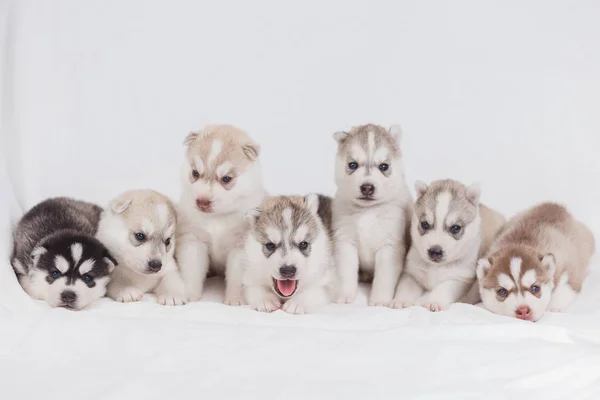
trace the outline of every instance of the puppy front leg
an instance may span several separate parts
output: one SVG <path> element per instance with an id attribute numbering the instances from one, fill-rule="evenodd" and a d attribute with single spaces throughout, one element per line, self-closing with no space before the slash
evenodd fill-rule
<path id="1" fill-rule="evenodd" d="M 209 257 L 208 250 L 205 244 L 199 241 L 192 235 L 185 235 L 178 239 L 176 252 L 176 256 L 180 269 L 181 277 L 185 286 L 186 300 L 190 302 L 197 301 L 201 298 L 205 281 L 209 268 Z"/>
<path id="2" fill-rule="evenodd" d="M 315 287 L 294 295 L 284 303 L 282 310 L 288 313 L 295 314 L 304 314 L 313 312 L 317 308 L 330 302 L 330 297 L 327 290 L 324 286 L 315 286 Z"/>
<path id="3" fill-rule="evenodd" d="M 244 297 L 243 286 L 242 282 L 243 276 L 243 250 L 236 249 L 231 252 L 227 258 L 225 276 L 226 283 L 225 300 L 225 304 L 234 306 L 238 306 L 246 304 Z"/>
<path id="4" fill-rule="evenodd" d="M 145 291 L 135 286 L 133 282 L 124 272 L 117 268 L 113 272 L 107 290 L 107 295 L 114 300 L 122 303 L 129 302 L 136 302 L 142 299 Z M 126 268 L 125 266 L 120 268 Z"/>
<path id="5" fill-rule="evenodd" d="M 272 312 L 279 309 L 282 303 L 281 299 L 274 293 L 270 290 L 262 286 L 257 286 L 251 285 L 245 287 L 244 292 L 250 308 L 262 312 Z"/>
<path id="6" fill-rule="evenodd" d="M 461 297 L 467 293 L 471 285 L 470 281 L 467 282 L 455 280 L 450 280 L 441 283 L 423 296 L 417 301 L 418 304 L 431 311 L 435 312 L 445 310 L 452 304 L 458 301 Z"/>
<path id="7" fill-rule="evenodd" d="M 163 277 L 154 292 L 156 293 L 158 303 L 162 305 L 182 305 L 186 303 L 185 292 L 185 286 L 180 274 L 177 270 L 168 273 Z"/>
<path id="8" fill-rule="evenodd" d="M 395 296 L 393 301 L 391 304 L 391 308 L 406 308 L 414 305 L 416 300 L 424 293 L 424 289 L 412 276 L 405 271 L 401 276 L 397 287 Z"/>
<path id="9" fill-rule="evenodd" d="M 371 293 L 369 301 L 369 305 L 374 306 L 389 306 L 394 296 L 395 290 L 402 270 L 403 260 L 400 262 L 399 251 L 392 246 L 387 245 L 380 248 L 375 255 L 375 267 Z"/>
<path id="10" fill-rule="evenodd" d="M 338 273 L 338 282 L 336 302 L 344 304 L 353 303 L 355 299 L 358 287 L 358 277 L 359 265 L 358 252 L 356 247 L 351 241 L 340 241 L 336 247 L 335 260 Z"/>

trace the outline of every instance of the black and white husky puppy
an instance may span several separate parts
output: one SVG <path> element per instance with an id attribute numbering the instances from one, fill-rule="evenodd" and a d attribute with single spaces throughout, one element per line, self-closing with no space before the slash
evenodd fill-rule
<path id="1" fill-rule="evenodd" d="M 96 205 L 72 199 L 61 197 L 46 200 L 35 206 L 22 217 L 13 234 L 14 244 L 11 263 L 19 281 L 25 292 L 35 299 L 43 300 L 52 307 L 63 307 L 71 309 L 81 309 L 105 295 L 110 274 L 117 263 L 103 244 L 94 237 L 102 209 Z"/>

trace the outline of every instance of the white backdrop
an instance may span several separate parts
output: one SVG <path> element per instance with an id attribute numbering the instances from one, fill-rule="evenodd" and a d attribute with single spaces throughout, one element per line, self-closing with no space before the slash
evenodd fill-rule
<path id="1" fill-rule="evenodd" d="M 411 186 L 416 178 L 427 181 L 448 177 L 482 184 L 484 202 L 508 215 L 543 200 L 563 201 L 600 236 L 600 164 L 597 160 L 600 124 L 600 2 L 539 0 L 523 2 L 491 1 L 253 1 L 0 1 L 0 162 L 2 211 L 0 253 L 8 260 L 9 228 L 22 210 L 49 196 L 68 195 L 104 204 L 127 188 L 152 188 L 178 199 L 183 137 L 191 130 L 210 123 L 231 123 L 244 129 L 261 145 L 266 187 L 273 194 L 318 191 L 333 195 L 334 132 L 360 123 L 402 124 L 406 174 Z M 10 308 L 17 292 L 8 263 L 3 263 L 0 304 Z"/>

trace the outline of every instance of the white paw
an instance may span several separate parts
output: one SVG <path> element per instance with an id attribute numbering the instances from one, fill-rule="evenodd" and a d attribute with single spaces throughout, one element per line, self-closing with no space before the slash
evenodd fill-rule
<path id="1" fill-rule="evenodd" d="M 392 300 L 392 299 L 381 296 L 376 294 L 372 294 L 369 299 L 369 303 L 368 301 L 369 306 L 382 307 L 387 307 L 391 304 Z"/>
<path id="2" fill-rule="evenodd" d="M 144 293 L 136 288 L 132 287 L 128 287 L 119 292 L 114 298 L 116 301 L 124 303 L 131 302 L 136 302 L 142 299 Z"/>
<path id="3" fill-rule="evenodd" d="M 407 308 L 414 306 L 414 302 L 406 301 L 404 301 L 400 299 L 396 300 L 393 300 L 389 305 L 390 308 L 398 309 L 402 309 Z"/>
<path id="4" fill-rule="evenodd" d="M 242 306 L 247 304 L 243 297 L 240 297 L 237 296 L 233 297 L 227 297 L 224 302 L 225 302 L 225 304 L 232 306 Z"/>
<path id="5" fill-rule="evenodd" d="M 170 295 L 162 295 L 158 296 L 158 303 L 162 305 L 172 306 L 176 306 L 183 305 L 186 303 L 184 296 Z"/>
<path id="6" fill-rule="evenodd" d="M 257 311 L 270 313 L 277 310 L 282 307 L 280 306 L 282 305 L 281 301 L 278 296 L 273 295 L 273 296 L 266 297 L 262 302 L 255 306 L 250 307 Z"/>
<path id="7" fill-rule="evenodd" d="M 310 309 L 300 302 L 289 300 L 283 305 L 282 310 L 288 313 L 293 314 L 299 315 L 306 314 L 310 312 Z"/>
<path id="8" fill-rule="evenodd" d="M 441 305 L 442 304 L 436 303 L 423 303 L 419 305 L 432 312 L 439 312 L 444 310 L 446 308 Z"/>
<path id="9" fill-rule="evenodd" d="M 350 304 L 354 303 L 356 296 L 356 290 L 343 290 L 345 291 L 340 291 L 335 299 L 335 302 L 339 304 Z"/>
<path id="10" fill-rule="evenodd" d="M 547 309 L 547 312 L 558 313 L 562 313 L 564 310 L 560 308 L 554 307 L 552 307 Z"/>

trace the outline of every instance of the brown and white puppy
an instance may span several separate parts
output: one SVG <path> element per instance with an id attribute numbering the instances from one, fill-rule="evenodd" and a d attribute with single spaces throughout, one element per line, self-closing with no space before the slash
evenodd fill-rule
<path id="1" fill-rule="evenodd" d="M 411 225 L 411 247 L 407 256 L 405 268 L 398 285 L 393 307 L 402 308 L 414 305 L 420 305 L 432 311 L 441 311 L 459 300 L 476 281 L 476 270 L 477 259 L 486 252 L 489 246 L 505 222 L 500 214 L 480 203 L 480 188 L 476 185 L 467 186 L 455 180 L 439 180 L 428 185 L 418 181 L 415 186 L 417 194 Z"/>
<path id="2" fill-rule="evenodd" d="M 209 267 L 216 273 L 226 277 L 225 303 L 232 305 L 241 305 L 245 303 L 241 281 L 243 273 L 241 258 L 243 254 L 243 237 L 249 227 L 249 223 L 244 216 L 246 212 L 259 206 L 265 196 L 259 159 L 259 146 L 244 132 L 232 126 L 226 125 L 206 126 L 202 131 L 190 133 L 185 140 L 186 151 L 182 169 L 182 191 L 180 203 L 180 222 L 178 230 L 178 238 L 177 257 L 186 287 L 187 297 L 190 301 L 200 300 Z"/>
<path id="3" fill-rule="evenodd" d="M 113 272 L 111 281 L 108 287 L 108 296 L 117 301 L 124 302 L 139 301 L 145 293 L 155 293 L 160 304 L 167 305 L 182 305 L 185 301 L 185 291 L 174 256 L 175 240 L 175 232 L 177 221 L 176 209 L 173 204 L 166 196 L 151 190 L 136 190 L 126 192 L 111 202 L 108 208 L 103 212 L 96 237 L 106 245 L 118 262 L 118 267 Z"/>
<path id="4" fill-rule="evenodd" d="M 357 290 L 359 277 L 373 276 L 369 304 L 375 306 L 388 306 L 393 298 L 397 282 L 402 271 L 409 240 L 409 228 L 412 199 L 405 182 L 401 151 L 399 143 L 401 134 L 400 126 L 392 126 L 389 130 L 377 125 L 370 124 L 352 128 L 349 132 L 338 132 L 333 135 L 338 144 L 338 149 L 335 164 L 335 178 L 337 189 L 333 206 L 333 220 L 335 236 L 335 257 L 339 280 L 336 301 L 340 303 L 350 303 L 354 301 Z"/>
<path id="5" fill-rule="evenodd" d="M 331 198 L 314 194 L 310 194 L 304 198 L 299 196 L 280 196 L 265 199 L 260 208 L 247 214 L 252 226 L 245 238 L 245 254 L 244 285 L 246 298 L 251 308 L 265 312 L 271 312 L 280 308 L 284 311 L 295 314 L 308 313 L 330 301 L 330 289 L 335 274 L 331 249 Z"/>
<path id="6" fill-rule="evenodd" d="M 565 207 L 551 203 L 542 203 L 512 218 L 490 248 L 489 256 L 478 261 L 477 271 L 480 293 L 484 306 L 492 312 L 525 320 L 536 321 L 542 317 L 545 311 L 562 312 L 576 299 L 586 275 L 589 262 L 595 250 L 594 236 L 586 226 L 572 217 Z"/>

